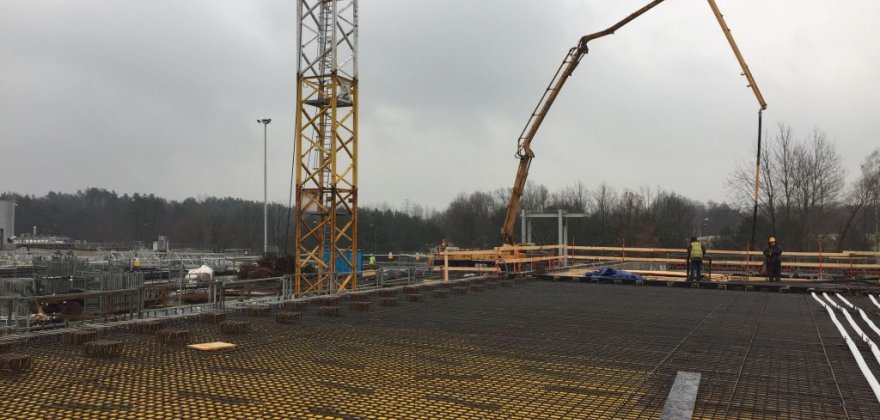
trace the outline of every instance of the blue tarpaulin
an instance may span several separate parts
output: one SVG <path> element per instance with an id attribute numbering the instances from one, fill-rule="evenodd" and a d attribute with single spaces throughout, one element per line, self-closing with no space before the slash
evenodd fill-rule
<path id="1" fill-rule="evenodd" d="M 626 271 L 621 270 L 617 270 L 610 268 L 601 268 L 595 271 L 586 273 L 584 277 L 588 279 L 601 278 L 613 279 L 630 280 L 639 280 L 643 279 L 640 275 Z"/>

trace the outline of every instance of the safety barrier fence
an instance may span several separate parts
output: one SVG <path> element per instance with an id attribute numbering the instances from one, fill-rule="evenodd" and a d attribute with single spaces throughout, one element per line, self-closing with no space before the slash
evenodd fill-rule
<path id="1" fill-rule="evenodd" d="M 649 248 L 555 245 L 506 246 L 488 250 L 477 250 L 440 252 L 434 256 L 434 266 L 442 266 L 444 271 L 532 271 L 537 266 L 553 268 L 581 263 L 603 262 L 608 263 L 647 263 L 664 266 L 668 270 L 687 270 L 687 250 L 683 248 Z M 803 278 L 880 278 L 880 252 L 862 251 L 845 251 L 833 253 L 792 251 L 783 253 L 782 269 L 785 276 Z M 762 251 L 708 250 L 706 258 L 711 258 L 712 269 L 717 272 L 726 272 L 749 276 L 759 275 L 764 269 Z M 463 261 L 475 262 L 469 266 L 461 265 Z"/>

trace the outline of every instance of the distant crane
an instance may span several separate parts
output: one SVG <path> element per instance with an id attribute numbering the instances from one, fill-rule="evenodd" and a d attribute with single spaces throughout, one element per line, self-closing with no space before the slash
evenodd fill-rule
<path id="1" fill-rule="evenodd" d="M 577 45 L 569 50 L 531 115 L 518 140 L 516 156 L 520 161 L 501 231 L 501 235 L 504 245 L 514 244 L 513 233 L 516 217 L 534 154 L 530 144 L 562 88 L 588 50 L 587 44 L 592 40 L 613 34 L 619 29 L 664 1 L 665 0 L 654 0 L 605 30 L 584 36 L 580 39 Z M 745 62 L 717 5 L 714 0 L 708 1 L 732 48 L 752 89 L 760 105 L 759 117 L 758 160 L 755 182 L 755 198 L 754 217 L 756 218 L 759 179 L 761 115 L 767 106 L 749 69 Z M 753 221 L 752 244 L 754 241 L 754 223 Z"/>

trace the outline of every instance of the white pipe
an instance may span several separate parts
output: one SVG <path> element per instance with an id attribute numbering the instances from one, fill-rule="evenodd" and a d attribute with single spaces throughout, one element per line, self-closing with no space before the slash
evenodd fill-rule
<path id="1" fill-rule="evenodd" d="M 878 363 L 880 363 L 880 350 L 876 345 L 862 329 L 856 323 L 848 312 L 843 312 L 851 326 L 857 333 L 863 342 L 869 347 L 871 351 Z"/>
<path id="2" fill-rule="evenodd" d="M 836 296 L 842 301 L 850 308 L 855 310 L 855 306 L 846 299 L 839 293 L 836 293 Z"/>
<path id="3" fill-rule="evenodd" d="M 843 313 L 846 318 L 850 324 L 852 329 L 856 332 L 856 334 L 864 343 L 869 345 L 869 347 L 873 345 L 873 341 L 870 340 L 867 335 L 857 324 L 854 320 L 849 313 L 844 311 Z M 880 363 L 880 359 L 878 359 L 878 363 Z"/>
<path id="4" fill-rule="evenodd" d="M 827 293 L 823 292 L 823 297 L 836 309 L 841 309 L 839 305 L 832 299 L 831 298 Z"/>
<path id="5" fill-rule="evenodd" d="M 875 324 L 867 315 L 862 309 L 857 307 L 844 298 L 840 293 L 836 293 L 836 296 L 851 308 L 855 309 L 855 310 L 859 311 L 861 317 L 870 328 L 880 337 L 880 329 Z"/>
<path id="6" fill-rule="evenodd" d="M 868 382 L 879 403 L 880 401 L 880 384 L 868 367 L 864 359 L 845 329 L 838 320 L 833 310 L 830 310 L 826 304 L 813 292 L 812 293 L 813 298 L 825 308 L 851 352 L 857 363 L 863 375 Z M 825 294 L 826 299 L 829 297 Z"/>
<path id="7" fill-rule="evenodd" d="M 861 309 L 859 308 L 858 310 L 862 318 L 877 335 L 880 336 L 880 331 L 873 321 L 869 319 L 865 312 Z"/>
<path id="8" fill-rule="evenodd" d="M 869 296 L 869 297 L 873 304 L 879 309 L 880 309 L 880 302 L 879 304 L 877 300 L 875 300 L 874 296 L 870 295 Z"/>

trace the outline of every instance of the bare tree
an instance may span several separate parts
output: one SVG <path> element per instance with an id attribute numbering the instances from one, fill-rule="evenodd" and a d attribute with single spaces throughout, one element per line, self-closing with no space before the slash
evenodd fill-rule
<path id="1" fill-rule="evenodd" d="M 759 192 L 759 213 L 767 221 L 769 233 L 784 237 L 788 243 L 805 250 L 814 248 L 816 234 L 828 234 L 831 229 L 825 217 L 839 199 L 845 185 L 845 173 L 841 157 L 832 141 L 822 132 L 814 130 L 809 138 L 799 141 L 793 139 L 791 127 L 781 124 L 762 153 L 761 180 Z M 742 209 L 750 207 L 753 201 L 754 171 L 742 163 L 728 178 L 727 185 L 733 199 Z"/>
<path id="2" fill-rule="evenodd" d="M 648 246 L 652 245 L 655 241 L 654 228 L 653 221 L 647 207 L 647 203 L 644 195 L 640 193 L 630 190 L 624 190 L 618 202 L 618 207 L 615 213 L 620 240 L 625 243 L 634 244 L 640 244 Z"/>
<path id="3" fill-rule="evenodd" d="M 842 248 L 844 244 L 853 222 L 859 212 L 863 210 L 869 205 L 873 205 L 875 213 L 875 242 L 878 240 L 877 235 L 877 224 L 876 215 L 878 203 L 880 200 L 880 148 L 874 150 L 871 154 L 867 156 L 861 166 L 861 172 L 860 176 L 853 184 L 847 198 L 847 206 L 849 209 L 849 214 L 839 237 L 838 244 L 838 248 Z"/>
<path id="4" fill-rule="evenodd" d="M 535 184 L 531 182 L 527 182 L 520 204 L 521 209 L 533 211 L 543 211 L 549 203 L 550 194 L 546 186 Z"/>
<path id="5" fill-rule="evenodd" d="M 551 207 L 566 209 L 570 211 L 585 212 L 589 206 L 589 191 L 580 180 L 575 183 L 564 187 L 563 189 L 551 195 Z"/>
<path id="6" fill-rule="evenodd" d="M 697 236 L 701 220 L 697 221 L 698 215 L 702 210 L 699 204 L 673 192 L 659 190 L 655 198 L 651 201 L 650 208 L 655 228 L 655 233 L 660 246 L 682 246 L 689 236 Z"/>
<path id="7" fill-rule="evenodd" d="M 603 182 L 592 193 L 592 206 L 594 210 L 594 218 L 597 223 L 597 239 L 604 242 L 610 239 L 609 231 L 611 222 L 611 218 L 614 210 L 617 206 L 618 199 L 617 194 L 613 189 Z"/>

